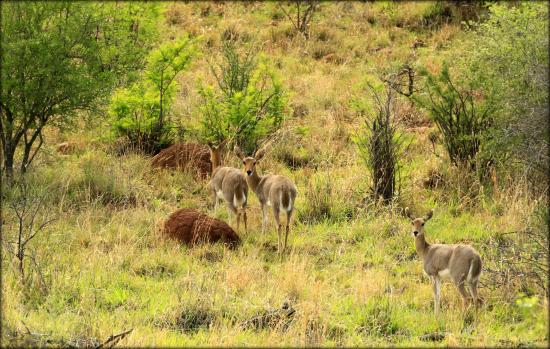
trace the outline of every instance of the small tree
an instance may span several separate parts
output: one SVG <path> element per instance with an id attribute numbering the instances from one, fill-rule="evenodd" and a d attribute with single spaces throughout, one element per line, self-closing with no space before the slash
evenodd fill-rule
<path id="1" fill-rule="evenodd" d="M 9 207 L 15 216 L 14 235 L 9 235 L 8 239 L 2 239 L 5 247 L 8 252 L 14 256 L 17 261 L 17 269 L 19 273 L 20 279 L 23 283 L 27 282 L 26 268 L 25 263 L 29 254 L 29 243 L 54 219 L 42 217 L 45 207 L 44 202 L 47 193 L 45 191 L 39 192 L 28 183 L 21 181 L 16 184 L 11 192 L 5 195 L 9 202 Z"/>
<path id="2" fill-rule="evenodd" d="M 484 136 L 491 125 L 494 108 L 489 97 L 481 97 L 482 92 L 471 89 L 458 88 L 452 80 L 448 67 L 444 65 L 439 75 L 435 76 L 424 70 L 420 72 L 426 79 L 426 91 L 422 94 L 414 94 L 411 98 L 421 106 L 427 109 L 442 135 L 442 139 L 446 150 L 452 163 L 456 165 L 466 164 L 472 169 L 476 168 L 476 156 L 480 149 Z"/>
<path id="3" fill-rule="evenodd" d="M 371 172 L 372 178 L 372 184 L 371 188 L 373 197 L 376 201 L 390 202 L 395 196 L 398 191 L 400 183 L 399 169 L 400 171 L 399 159 L 402 153 L 403 143 L 402 139 L 397 127 L 397 121 L 395 107 L 394 90 L 388 86 L 384 88 L 385 96 L 381 97 L 374 86 L 370 85 L 375 106 L 373 111 L 367 111 L 364 105 L 358 104 L 359 112 L 363 115 L 366 113 L 372 114 L 364 118 L 363 126 L 356 138 L 355 142 L 359 150 L 359 154 Z"/>
<path id="4" fill-rule="evenodd" d="M 211 142 L 218 143 L 226 139 L 231 139 L 246 153 L 253 153 L 259 146 L 261 141 L 277 130 L 280 126 L 283 120 L 286 101 L 281 84 L 264 60 L 257 61 L 254 55 L 249 51 L 243 55 L 238 54 L 233 44 L 229 43 L 223 49 L 223 59 L 221 64 L 212 71 L 217 80 L 218 90 L 211 86 L 203 86 L 198 90 L 203 100 L 200 110 L 202 117 L 202 133 L 204 139 Z"/>
<path id="5" fill-rule="evenodd" d="M 320 1 L 310 0 L 297 0 L 293 1 L 287 2 L 286 6 L 280 3 L 279 6 L 284 13 L 291 22 L 296 30 L 301 34 L 307 39 L 309 39 L 309 26 L 314 13 L 318 10 L 319 5 Z M 294 11 L 290 10 L 293 6 L 295 9 Z"/>
<path id="6" fill-rule="evenodd" d="M 157 49 L 151 52 L 147 59 L 147 65 L 142 78 L 131 86 L 117 91 L 111 100 L 110 113 L 114 119 L 113 125 L 115 132 L 128 138 L 132 144 L 147 153 L 156 153 L 172 141 L 172 128 L 171 123 L 167 116 L 177 88 L 176 78 L 183 71 L 188 68 L 192 58 L 196 53 L 195 44 L 186 36 L 185 36 L 177 40 L 166 43 Z"/>

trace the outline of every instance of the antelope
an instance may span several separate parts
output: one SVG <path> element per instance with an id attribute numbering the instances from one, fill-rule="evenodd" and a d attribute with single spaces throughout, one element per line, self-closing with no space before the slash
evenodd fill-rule
<path id="1" fill-rule="evenodd" d="M 440 302 L 441 278 L 450 278 L 454 283 L 458 289 L 462 297 L 462 307 L 465 308 L 468 302 L 468 296 L 465 286 L 469 286 L 469 292 L 477 308 L 478 300 L 477 288 L 482 268 L 482 264 L 480 256 L 474 248 L 468 245 L 460 244 L 430 244 L 425 240 L 424 226 L 427 221 L 433 217 L 433 208 L 425 217 L 419 218 L 413 218 L 408 207 L 404 210 L 406 215 L 411 220 L 414 228 L 412 233 L 415 239 L 416 251 L 423 261 L 423 267 L 424 271 L 429 277 L 433 286 L 435 315 L 439 314 Z"/>
<path id="2" fill-rule="evenodd" d="M 248 192 L 248 186 L 244 175 L 241 170 L 236 168 L 221 166 L 221 153 L 225 145 L 225 141 L 216 147 L 209 142 L 210 155 L 212 166 L 212 174 L 210 182 L 211 189 L 216 211 L 217 211 L 219 199 L 225 201 L 230 215 L 236 215 L 237 227 L 239 231 L 240 219 L 242 215 L 246 233 L 247 229 L 247 216 L 246 211 Z"/>
<path id="3" fill-rule="evenodd" d="M 252 156 L 245 156 L 240 149 L 236 146 L 235 151 L 237 155 L 243 162 L 244 168 L 247 175 L 246 180 L 249 186 L 255 193 L 261 205 L 262 215 L 262 233 L 265 233 L 266 226 L 268 222 L 268 215 L 266 211 L 266 206 L 271 206 L 274 217 L 277 225 L 278 239 L 278 252 L 281 253 L 286 249 L 290 222 L 294 207 L 294 204 L 297 193 L 297 189 L 291 180 L 283 176 L 270 174 L 262 176 L 259 175 L 256 168 L 257 162 L 261 160 L 265 154 L 265 147 L 258 151 Z M 284 243 L 282 240 L 282 225 L 280 221 L 280 212 L 286 212 L 286 221 Z"/>

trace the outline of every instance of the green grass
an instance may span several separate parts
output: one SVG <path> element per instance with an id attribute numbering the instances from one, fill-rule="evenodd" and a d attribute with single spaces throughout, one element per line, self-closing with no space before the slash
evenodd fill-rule
<path id="1" fill-rule="evenodd" d="M 2 266 L 2 345 L 14 331 L 24 335 L 26 328 L 54 340 L 105 340 L 109 335 L 133 328 L 133 332 L 120 343 L 125 346 L 544 346 L 547 342 L 548 300 L 538 292 L 532 305 L 519 294 L 524 291 L 517 284 L 492 286 L 493 273 L 484 271 L 480 293 L 486 302 L 477 315 L 460 311 L 460 295 L 452 284 L 442 286 L 442 316 L 434 318 L 431 286 L 414 248 L 410 224 L 400 212 L 406 205 L 419 215 L 433 206 L 436 214 L 426 227 L 429 242 L 471 244 L 480 252 L 486 266 L 497 269 L 499 254 L 490 243 L 500 234 L 522 229 L 538 203 L 518 185 L 510 186 L 497 201 L 489 188 L 465 177 L 459 169 L 450 169 L 448 159 L 434 157 L 427 136 L 430 129 L 414 128 L 405 130 L 410 147 L 403 157 L 401 196 L 392 207 L 375 206 L 368 198 L 370 178 L 350 139 L 360 123 L 350 101 L 364 92 L 361 83 L 403 63 L 411 56 L 410 44 L 417 36 L 428 43 L 416 52 L 418 61 L 436 68 L 445 54 L 443 41 L 456 42 L 462 33 L 459 25 L 427 27 L 421 24 L 436 11 L 431 3 L 325 3 L 312 25 L 312 39 L 305 43 L 295 36 L 289 23 L 273 3 L 218 5 L 214 3 L 175 3 L 168 34 L 186 30 L 197 35 L 204 32 L 203 45 L 220 45 L 224 29 L 231 28 L 244 38 L 264 42 L 263 52 L 271 59 L 289 91 L 289 101 L 306 109 L 306 114 L 285 123 L 294 133 L 275 147 L 258 166 L 261 173 L 281 173 L 291 178 L 298 187 L 296 213 L 289 237 L 290 250 L 282 259 L 276 254 L 277 238 L 272 216 L 267 234 L 261 234 L 259 201 L 251 195 L 248 234 L 240 233 L 244 245 L 233 251 L 219 245 L 188 248 L 162 238 L 159 228 L 170 213 L 181 207 L 192 207 L 227 221 L 225 207 L 214 213 L 205 181 L 196 181 L 187 173 L 150 170 L 149 159 L 138 155 L 117 156 L 110 154 L 108 142 L 96 140 L 109 126 L 97 123 L 62 135 L 46 134 L 46 146 L 28 175 L 34 186 L 49 192 L 42 215 L 57 217 L 30 243 L 38 266 L 27 266 L 34 273 L 27 286 L 21 287 L 11 254 L 3 253 Z M 179 80 L 186 93 L 179 93 L 173 112 L 190 130 L 191 139 L 198 121 L 195 79 L 212 82 L 206 61 L 202 58 Z M 288 328 L 242 329 L 238 324 L 269 309 L 278 308 L 287 300 L 297 311 Z M 69 156 L 55 155 L 54 146 L 59 139 L 79 140 L 85 149 Z M 422 185 L 431 170 L 440 172 L 446 183 L 433 190 Z M 290 169 L 283 160 L 297 147 L 304 166 Z M 11 239 L 15 230 L 13 212 L 6 208 L 6 236 Z M 437 342 L 421 341 L 423 334 L 444 333 L 446 338 Z M 228 156 L 227 165 L 241 166 L 236 157 Z M 334 54 L 334 60 L 322 59 L 328 54 Z"/>

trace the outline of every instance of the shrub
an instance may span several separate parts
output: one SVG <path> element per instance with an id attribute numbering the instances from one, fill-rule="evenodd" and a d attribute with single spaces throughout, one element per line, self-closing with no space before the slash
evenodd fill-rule
<path id="1" fill-rule="evenodd" d="M 372 178 L 372 184 L 371 188 L 373 198 L 377 201 L 381 199 L 385 202 L 391 201 L 397 192 L 400 184 L 399 169 L 400 169 L 399 160 L 401 153 L 403 143 L 397 128 L 397 118 L 395 110 L 394 92 L 390 87 L 385 87 L 385 97 L 380 97 L 371 84 L 375 105 L 375 111 L 371 113 L 372 117 L 364 118 L 363 126 L 357 135 L 355 141 L 358 148 L 359 154 L 371 172 Z M 358 104 L 360 115 L 366 112 L 365 105 Z"/>
<path id="2" fill-rule="evenodd" d="M 427 78 L 425 84 L 427 92 L 423 94 L 416 94 L 412 96 L 413 100 L 422 107 L 428 110 L 432 119 L 437 126 L 442 136 L 443 143 L 452 163 L 458 166 L 465 164 L 471 169 L 476 169 L 476 156 L 481 149 L 482 143 L 492 122 L 493 114 L 495 110 L 490 97 L 480 97 L 482 93 L 469 88 L 458 87 L 451 77 L 448 67 L 445 63 L 440 73 L 437 77 L 424 69 L 419 73 Z"/>
<path id="3" fill-rule="evenodd" d="M 457 62 L 463 64 L 462 69 L 477 82 L 485 92 L 495 95 L 494 102 L 499 112 L 495 116 L 494 126 L 491 130 L 491 142 L 487 144 L 486 150 L 491 153 L 491 157 L 499 162 L 511 172 L 519 173 L 518 164 L 524 167 L 531 183 L 540 190 L 547 190 L 547 178 L 549 171 L 549 145 L 548 90 L 549 64 L 548 37 L 549 29 L 547 4 L 542 2 L 522 2 L 513 7 L 508 4 L 495 4 L 490 7 L 488 20 L 478 25 L 471 31 L 465 47 L 461 47 L 462 52 L 470 52 Z"/>
<path id="4" fill-rule="evenodd" d="M 113 128 L 117 136 L 126 136 L 132 144 L 146 153 L 156 153 L 172 142 L 174 128 L 169 119 L 169 112 L 177 88 L 176 79 L 181 72 L 188 68 L 191 59 L 195 54 L 195 45 L 186 35 L 179 39 L 165 44 L 150 53 L 147 60 L 147 65 L 144 73 L 140 80 L 129 87 L 117 91 L 112 98 L 109 108 L 109 112 L 113 119 Z"/>
<path id="5" fill-rule="evenodd" d="M 258 61 L 251 49 L 243 55 L 238 53 L 233 43 L 229 42 L 224 45 L 223 52 L 223 61 L 216 67 L 211 68 L 217 82 L 217 90 L 212 86 L 204 86 L 199 89 L 199 93 L 202 98 L 200 109 L 202 116 L 202 136 L 207 141 L 218 143 L 229 138 L 244 151 L 249 154 L 258 149 L 261 141 L 276 131 L 282 123 L 286 104 L 286 99 L 280 82 L 264 60 Z"/>

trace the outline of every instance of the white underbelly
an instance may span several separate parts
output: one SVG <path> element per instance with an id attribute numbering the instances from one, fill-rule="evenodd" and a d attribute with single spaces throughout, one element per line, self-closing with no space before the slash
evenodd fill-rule
<path id="1" fill-rule="evenodd" d="M 450 278 L 450 271 L 447 267 L 447 269 L 440 270 L 438 273 L 438 275 L 442 278 Z"/>
<path id="2" fill-rule="evenodd" d="M 217 190 L 216 193 L 217 197 L 220 199 L 224 199 L 223 191 L 221 190 Z"/>
<path id="3" fill-rule="evenodd" d="M 270 200 L 267 200 L 266 205 L 271 207 L 271 203 Z"/>

